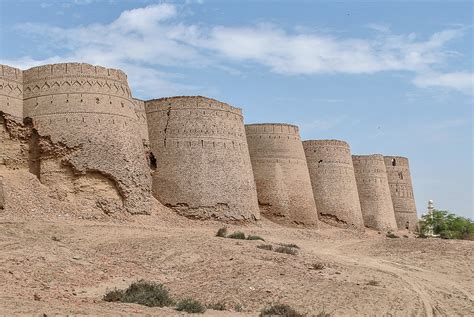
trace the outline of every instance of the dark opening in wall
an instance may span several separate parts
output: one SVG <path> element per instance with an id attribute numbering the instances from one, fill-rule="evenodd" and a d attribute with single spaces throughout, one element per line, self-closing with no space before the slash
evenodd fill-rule
<path id="1" fill-rule="evenodd" d="M 150 152 L 149 157 L 149 163 L 150 167 L 152 170 L 156 170 L 157 166 L 157 162 L 156 158 L 153 153 L 154 152 Z"/>
<path id="2" fill-rule="evenodd" d="M 323 162 L 323 160 L 319 160 L 318 162 L 319 164 Z"/>
<path id="3" fill-rule="evenodd" d="M 392 166 L 396 166 L 396 159 L 392 159 Z"/>

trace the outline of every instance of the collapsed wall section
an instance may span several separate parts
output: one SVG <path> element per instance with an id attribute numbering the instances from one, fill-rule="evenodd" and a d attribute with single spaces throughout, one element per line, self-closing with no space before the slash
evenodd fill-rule
<path id="1" fill-rule="evenodd" d="M 387 170 L 388 180 L 397 224 L 399 229 L 408 229 L 414 232 L 417 228 L 418 220 L 415 200 L 414 197 L 408 158 L 397 156 L 384 156 L 385 165 Z"/>
<path id="2" fill-rule="evenodd" d="M 219 101 L 199 96 L 194 97 L 176 97 L 145 101 L 151 149 L 156 160 L 156 170 L 153 175 L 153 194 L 159 201 L 186 216 L 204 219 L 216 219 L 230 221 L 251 221 L 259 218 L 257 197 L 241 110 Z"/>
<path id="3" fill-rule="evenodd" d="M 362 214 L 365 226 L 373 229 L 385 231 L 393 230 L 397 230 L 397 226 L 393 207 L 384 159 L 382 155 L 377 154 L 373 155 L 368 155 L 352 156 L 353 163 Z"/>
<path id="4" fill-rule="evenodd" d="M 140 132 L 140 126 L 135 110 L 136 106 L 132 98 L 125 74 L 121 71 L 87 64 L 75 63 L 66 63 L 41 66 L 24 71 L 24 116 L 32 118 L 33 124 L 39 135 L 48 137 L 51 144 L 61 146 L 49 148 L 47 144 L 42 145 L 39 173 L 40 181 L 51 187 L 58 186 L 58 191 L 65 195 L 80 190 L 102 197 L 112 197 L 115 203 L 121 203 L 125 209 L 132 213 L 149 213 L 151 190 L 151 180 L 148 166 L 145 157 Z"/>
<path id="5" fill-rule="evenodd" d="M 286 124 L 270 124 L 250 124 L 245 126 L 250 155 L 257 191 L 260 210 L 264 216 L 272 220 L 283 224 L 313 226 L 317 226 L 318 220 L 306 159 L 301 140 L 298 127 Z"/>
<path id="6" fill-rule="evenodd" d="M 303 145 L 309 170 L 314 197 L 319 215 L 319 219 L 333 225 L 348 228 L 354 228 L 363 229 L 364 226 L 362 216 L 354 172 L 350 148 L 346 142 L 337 140 L 311 140 L 309 141 L 304 141 Z"/>

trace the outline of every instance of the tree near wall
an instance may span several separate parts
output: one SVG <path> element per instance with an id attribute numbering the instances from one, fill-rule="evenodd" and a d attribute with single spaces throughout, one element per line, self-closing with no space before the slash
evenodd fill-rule
<path id="1" fill-rule="evenodd" d="M 430 228 L 432 229 L 434 234 L 444 239 L 455 239 L 474 240 L 474 222 L 468 218 L 458 216 L 448 211 L 440 210 L 432 210 L 434 211 L 430 214 L 423 215 L 420 224 L 420 229 L 421 235 L 427 235 Z"/>

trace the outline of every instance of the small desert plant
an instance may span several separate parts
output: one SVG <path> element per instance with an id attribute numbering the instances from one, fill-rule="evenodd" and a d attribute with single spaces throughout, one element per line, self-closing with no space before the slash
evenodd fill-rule
<path id="1" fill-rule="evenodd" d="M 272 245 L 268 244 L 261 244 L 256 246 L 258 247 L 256 248 L 267 250 L 271 250 L 269 251 L 273 250 L 273 249 Z"/>
<path id="2" fill-rule="evenodd" d="M 126 290 L 114 290 L 107 293 L 103 298 L 104 301 L 115 302 L 136 303 L 150 307 L 162 307 L 172 305 L 173 301 L 169 295 L 168 291 L 163 284 L 141 280 L 131 284 Z"/>
<path id="3" fill-rule="evenodd" d="M 123 290 L 119 290 L 115 289 L 111 291 L 109 291 L 104 295 L 103 300 L 109 302 L 121 302 L 123 298 L 123 294 L 124 292 Z"/>
<path id="4" fill-rule="evenodd" d="M 374 286 L 379 286 L 380 284 L 380 282 L 375 280 L 371 280 L 367 282 L 367 285 Z"/>
<path id="5" fill-rule="evenodd" d="M 301 317 L 305 316 L 294 309 L 288 305 L 284 304 L 273 304 L 270 306 L 266 307 L 261 311 L 260 315 L 261 317 L 268 316 L 276 316 L 295 317 Z"/>
<path id="6" fill-rule="evenodd" d="M 323 263 L 319 262 L 315 263 L 313 263 L 311 267 L 311 269 L 316 270 L 322 270 L 326 267 L 325 266 Z"/>
<path id="7" fill-rule="evenodd" d="M 317 317 L 331 317 L 331 314 L 326 312 L 324 310 L 322 311 L 315 316 Z"/>
<path id="8" fill-rule="evenodd" d="M 386 237 L 391 238 L 398 238 L 400 237 L 391 232 L 388 232 L 386 235 Z"/>
<path id="9" fill-rule="evenodd" d="M 242 304 L 238 303 L 234 305 L 234 310 L 237 312 L 242 312 L 243 308 Z"/>
<path id="10" fill-rule="evenodd" d="M 58 242 L 61 240 L 56 236 L 52 236 L 51 239 L 52 240 Z"/>
<path id="11" fill-rule="evenodd" d="M 216 237 L 223 237 L 225 238 L 227 234 L 227 228 L 225 227 L 223 227 L 219 229 L 218 230 L 216 234 Z"/>
<path id="12" fill-rule="evenodd" d="M 206 307 L 198 301 L 191 298 L 186 298 L 177 302 L 176 306 L 176 310 L 180 311 L 184 311 L 190 313 L 203 313 L 206 311 Z"/>
<path id="13" fill-rule="evenodd" d="M 245 234 L 242 232 L 238 231 L 228 235 L 227 238 L 236 239 L 244 239 L 242 240 L 246 239 Z"/>
<path id="14" fill-rule="evenodd" d="M 247 240 L 258 240 L 265 241 L 263 238 L 257 235 L 249 235 L 247 238 Z"/>
<path id="15" fill-rule="evenodd" d="M 292 255 L 296 255 L 297 254 L 297 250 L 294 248 L 286 246 L 281 246 L 277 248 L 273 251 L 280 253 L 283 253 Z"/>
<path id="16" fill-rule="evenodd" d="M 208 304 L 207 307 L 209 309 L 215 310 L 222 311 L 226 310 L 226 307 L 225 303 L 221 302 L 216 302 L 218 303 Z"/>
<path id="17" fill-rule="evenodd" d="M 280 246 L 292 248 L 299 249 L 301 248 L 297 245 L 292 243 L 279 243 Z"/>

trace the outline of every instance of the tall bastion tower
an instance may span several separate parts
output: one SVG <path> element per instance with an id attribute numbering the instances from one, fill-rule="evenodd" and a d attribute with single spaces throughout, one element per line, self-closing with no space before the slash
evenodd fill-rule
<path id="1" fill-rule="evenodd" d="M 86 198 L 95 197 L 100 200 L 93 203 L 108 204 L 125 209 L 131 213 L 148 213 L 150 208 L 151 188 L 151 178 L 145 155 L 136 113 L 136 106 L 131 96 L 126 76 L 122 71 L 80 63 L 65 63 L 35 67 L 22 72 L 22 76 L 8 67 L 2 66 L 2 81 L 9 81 L 6 86 L 9 87 L 14 81 L 24 89 L 21 95 L 16 88 L 11 92 L 2 85 L 0 104 L 0 111 L 7 114 L 6 126 L 13 125 L 10 117 L 23 122 L 30 128 L 27 152 L 29 168 L 45 185 L 54 188 L 59 199 L 66 200 L 71 196 L 79 194 Z M 9 128 L 10 139 L 22 137 L 26 139 L 26 135 L 19 136 L 13 128 Z"/>
<path id="2" fill-rule="evenodd" d="M 285 124 L 250 124 L 245 126 L 251 161 L 257 188 L 260 210 L 266 217 L 276 222 L 289 225 L 300 225 L 317 227 L 318 221 L 317 213 L 311 186 L 308 168 L 298 127 L 293 125 Z"/>
<path id="3" fill-rule="evenodd" d="M 230 221 L 252 221 L 260 218 L 255 185 L 241 110 L 213 99 L 199 96 L 193 97 L 179 97 L 165 98 L 147 101 L 145 103 L 152 156 L 156 159 L 156 169 L 153 174 L 153 194 L 161 202 L 184 216 L 202 219 L 214 219 Z"/>
<path id="4" fill-rule="evenodd" d="M 350 148 L 346 142 L 338 140 L 310 140 L 302 142 L 307 160 L 315 202 L 321 220 L 336 226 L 363 230 L 364 226 L 358 194 Z"/>
<path id="5" fill-rule="evenodd" d="M 418 221 L 417 213 L 414 195 L 408 158 L 399 156 L 384 156 L 384 159 L 387 171 L 388 180 L 397 224 L 399 229 L 403 229 L 416 230 Z"/>
<path id="6" fill-rule="evenodd" d="M 388 231 L 392 230 L 396 231 L 397 229 L 394 212 L 385 164 L 383 155 L 378 154 L 372 155 L 356 155 L 352 156 L 355 175 L 361 208 L 362 213 L 365 226 L 377 230 Z"/>

